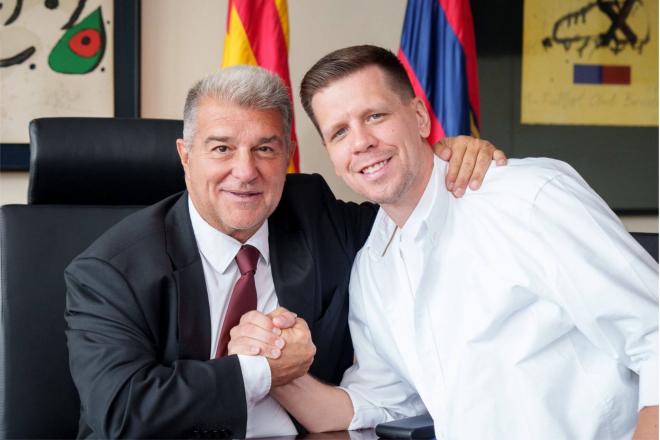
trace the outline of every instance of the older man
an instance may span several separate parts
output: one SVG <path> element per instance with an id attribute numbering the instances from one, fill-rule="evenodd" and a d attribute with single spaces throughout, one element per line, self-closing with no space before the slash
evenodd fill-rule
<path id="1" fill-rule="evenodd" d="M 296 433 L 294 421 L 267 394 L 269 390 L 309 371 L 325 381 L 337 384 L 353 357 L 347 321 L 347 290 L 351 265 L 373 222 L 375 206 L 337 202 L 320 176 L 285 175 L 292 148 L 289 139 L 291 111 L 286 87 L 274 76 L 259 68 L 238 67 L 224 70 L 199 82 L 189 91 L 184 110 L 184 137 L 176 143 L 185 172 L 187 191 L 170 197 L 125 219 L 109 230 L 66 269 L 67 294 L 66 319 L 71 372 L 81 400 L 80 437 L 234 437 L 279 435 Z M 230 330 L 246 310 L 273 311 L 279 304 L 297 313 L 293 328 L 277 335 L 269 358 L 232 355 L 228 343 Z M 474 162 L 477 153 L 473 151 L 465 160 Z M 492 155 L 493 146 L 481 144 Z"/>
<path id="2" fill-rule="evenodd" d="M 425 140 L 429 133 L 429 116 L 421 100 L 416 98 L 402 66 L 391 52 L 374 46 L 356 46 L 332 52 L 313 66 L 303 79 L 300 93 L 304 108 L 317 126 L 337 174 L 356 192 L 382 205 L 369 237 L 356 258 L 350 282 L 350 327 L 357 362 L 344 375 L 341 388 L 322 385 L 308 374 L 270 393 L 310 430 L 357 429 L 428 409 L 435 422 L 436 437 L 452 439 L 629 439 L 635 431 L 657 439 L 658 369 L 658 266 L 630 236 L 610 209 L 567 164 L 547 159 L 522 159 L 487 174 L 485 190 L 455 200 L 442 184 L 446 165 L 432 155 Z M 246 322 L 234 333 L 240 336 Z"/>

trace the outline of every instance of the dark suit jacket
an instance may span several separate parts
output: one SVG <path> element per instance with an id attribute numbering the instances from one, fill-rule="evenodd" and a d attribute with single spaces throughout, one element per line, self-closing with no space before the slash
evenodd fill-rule
<path id="1" fill-rule="evenodd" d="M 245 437 L 246 405 L 240 365 L 235 355 L 209 361 L 211 331 L 208 300 L 201 261 L 189 217 L 187 197 L 185 191 L 135 213 L 113 227 L 70 264 L 65 273 L 67 288 L 66 320 L 71 373 L 81 398 L 80 437 L 180 437 L 184 436 Z M 338 384 L 353 355 L 347 321 L 349 276 L 354 257 L 368 236 L 376 211 L 375 205 L 337 202 L 321 176 L 291 175 L 287 179 L 282 200 L 269 220 L 270 259 L 275 287 L 280 305 L 298 313 L 309 324 L 317 351 L 310 373 L 325 381 Z"/>

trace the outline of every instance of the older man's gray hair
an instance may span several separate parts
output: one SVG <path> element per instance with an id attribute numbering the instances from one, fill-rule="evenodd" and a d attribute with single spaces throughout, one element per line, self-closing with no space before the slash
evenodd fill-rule
<path id="1" fill-rule="evenodd" d="M 196 130 L 198 108 L 202 99 L 208 97 L 243 107 L 258 110 L 277 110 L 281 114 L 285 139 L 283 139 L 289 152 L 291 147 L 290 135 L 292 110 L 287 87 L 280 78 L 264 69 L 259 67 L 242 65 L 225 68 L 198 81 L 188 92 L 184 108 L 184 123 L 183 136 L 186 147 L 190 151 Z"/>

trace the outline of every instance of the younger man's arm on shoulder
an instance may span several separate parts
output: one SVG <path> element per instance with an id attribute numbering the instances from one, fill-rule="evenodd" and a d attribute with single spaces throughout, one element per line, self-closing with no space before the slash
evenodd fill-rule
<path id="1" fill-rule="evenodd" d="M 452 192 L 455 197 L 461 197 L 469 186 L 471 190 L 479 190 L 493 159 L 499 167 L 507 164 L 507 158 L 503 151 L 497 148 L 489 141 L 468 136 L 445 137 L 433 146 L 434 152 L 442 159 L 449 162 L 447 173 L 445 181 L 448 190 Z"/>

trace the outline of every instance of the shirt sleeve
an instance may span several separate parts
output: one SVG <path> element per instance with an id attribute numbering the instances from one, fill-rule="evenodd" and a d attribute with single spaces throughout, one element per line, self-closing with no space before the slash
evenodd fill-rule
<path id="1" fill-rule="evenodd" d="M 253 407 L 269 393 L 271 384 L 271 374 L 269 365 L 265 357 L 261 356 L 254 356 L 238 355 L 244 384 L 246 401 L 248 410 Z"/>
<path id="2" fill-rule="evenodd" d="M 548 181 L 537 194 L 532 211 L 531 224 L 549 257 L 543 264 L 552 293 L 571 316 L 579 329 L 593 344 L 639 375 L 639 408 L 658 404 L 658 266 L 651 256 L 633 239 L 607 205 L 570 166 L 565 165 L 565 172 Z"/>
<path id="3" fill-rule="evenodd" d="M 395 370 L 377 353 L 373 338 L 368 326 L 362 291 L 363 287 L 357 268 L 361 257 L 358 257 L 353 267 L 350 284 L 349 319 L 349 325 L 355 352 L 356 362 L 345 372 L 340 386 L 350 397 L 354 411 L 354 416 L 349 426 L 349 430 L 375 427 L 379 423 L 401 418 L 414 416 L 426 412 L 425 407 L 416 391 L 406 382 L 402 380 Z"/>

